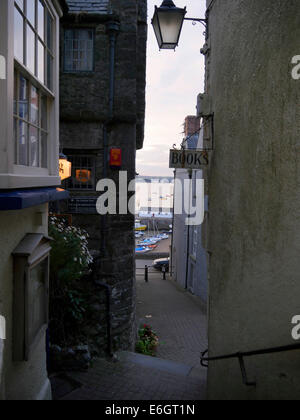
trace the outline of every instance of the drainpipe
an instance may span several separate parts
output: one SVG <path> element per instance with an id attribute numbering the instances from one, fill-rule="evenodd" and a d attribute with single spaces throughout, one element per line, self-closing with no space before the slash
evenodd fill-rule
<path id="1" fill-rule="evenodd" d="M 109 37 L 110 60 L 109 69 L 109 75 L 110 79 L 109 84 L 109 111 L 108 118 L 103 125 L 103 179 L 106 179 L 108 175 L 108 149 L 109 141 L 108 126 L 112 123 L 114 115 L 114 106 L 115 84 L 115 62 L 116 42 L 117 36 L 120 30 L 120 23 L 115 21 L 111 21 L 106 24 L 106 30 Z M 106 293 L 107 307 L 107 336 L 108 346 L 107 350 L 110 357 L 114 358 L 112 336 L 112 323 L 111 300 L 112 293 L 111 288 L 108 284 L 96 281 L 97 285 L 105 289 Z M 103 258 L 106 254 L 106 235 L 107 215 L 101 217 L 101 254 Z"/>
<path id="2" fill-rule="evenodd" d="M 109 21 L 106 25 L 106 32 L 109 38 L 109 57 L 110 55 L 109 74 L 110 79 L 109 82 L 109 112 L 107 121 L 103 124 L 103 179 L 106 179 L 108 175 L 108 150 L 109 140 L 108 127 L 111 123 L 113 119 L 114 115 L 114 107 L 115 85 L 115 60 L 116 44 L 117 36 L 120 30 L 120 23 L 116 21 Z M 106 220 L 107 220 L 106 216 L 102 216 L 101 227 L 101 251 L 102 255 L 106 255 Z"/>
<path id="3" fill-rule="evenodd" d="M 95 282 L 97 286 L 101 287 L 105 289 L 106 296 L 107 312 L 107 321 L 106 319 L 107 325 L 107 351 L 110 358 L 114 358 L 113 348 L 112 335 L 112 324 L 111 320 L 112 316 L 111 311 L 111 296 L 112 294 L 111 287 L 107 284 L 96 280 Z"/>

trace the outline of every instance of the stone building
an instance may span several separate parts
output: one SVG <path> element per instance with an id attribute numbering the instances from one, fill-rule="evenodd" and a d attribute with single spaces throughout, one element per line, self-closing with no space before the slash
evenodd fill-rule
<path id="1" fill-rule="evenodd" d="M 60 75 L 61 93 L 60 97 L 61 143 L 62 151 L 72 163 L 72 176 L 65 184 L 71 195 L 66 212 L 72 215 L 72 223 L 86 229 L 90 236 L 90 248 L 95 258 L 96 275 L 99 287 L 92 303 L 95 308 L 95 323 L 90 332 L 97 344 L 97 351 L 101 353 L 118 349 L 131 349 L 135 340 L 135 299 L 134 214 L 126 212 L 127 200 L 123 201 L 117 215 L 98 215 L 96 208 L 97 199 L 101 193 L 96 190 L 98 181 L 108 178 L 115 181 L 118 194 L 125 191 L 129 183 L 135 179 L 135 168 L 136 150 L 142 148 L 144 133 L 146 51 L 147 31 L 147 0 L 120 0 L 74 1 L 68 0 L 69 14 L 63 18 L 61 29 L 61 70 Z M 110 311 L 105 303 L 105 293 L 109 293 Z M 107 315 L 110 321 L 110 332 L 108 335 L 106 325 Z M 120 172 L 128 178 L 119 184 Z"/>
<path id="2" fill-rule="evenodd" d="M 0 137 L 0 399 L 13 400 L 39 400 L 52 398 L 50 384 L 47 376 L 45 335 L 48 319 L 48 278 L 50 243 L 48 236 L 48 203 L 68 198 L 68 193 L 58 187 L 61 183 L 59 175 L 59 116 L 58 112 L 59 92 L 59 20 L 67 6 L 64 1 L 24 0 L 2 0 L 0 4 Z"/>
<path id="3" fill-rule="evenodd" d="M 214 149 L 209 176 L 209 230 L 207 246 L 210 255 L 209 272 L 209 353 L 210 357 L 295 344 L 292 335 L 292 318 L 299 313 L 300 229 L 299 205 L 300 197 L 300 150 L 299 145 L 300 125 L 300 82 L 292 74 L 296 61 L 292 58 L 299 55 L 300 19 L 298 0 L 226 0 L 208 0 L 208 40 L 204 51 L 206 55 L 206 96 L 204 114 L 214 114 Z M 210 399 L 299 399 L 300 389 L 299 350 L 246 357 L 244 361 L 248 382 L 256 382 L 256 386 L 244 385 L 238 358 L 209 362 L 208 389 Z"/>

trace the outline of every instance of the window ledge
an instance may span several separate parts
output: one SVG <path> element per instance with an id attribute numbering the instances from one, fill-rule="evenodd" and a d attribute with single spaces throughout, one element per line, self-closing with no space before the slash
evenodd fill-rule
<path id="1" fill-rule="evenodd" d="M 0 191 L 0 211 L 19 210 L 31 207 L 50 202 L 63 200 L 69 198 L 69 192 L 64 190 L 60 188 L 40 188 L 38 189 L 21 190 L 7 191 Z"/>
<path id="2" fill-rule="evenodd" d="M 55 187 L 61 185 L 61 181 L 60 177 L 56 176 L 41 176 L 14 174 L 0 174 L 0 190 L 14 189 L 31 188 Z"/>

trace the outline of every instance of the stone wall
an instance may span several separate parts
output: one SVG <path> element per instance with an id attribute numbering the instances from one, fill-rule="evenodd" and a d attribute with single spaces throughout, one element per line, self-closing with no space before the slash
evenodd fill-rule
<path id="1" fill-rule="evenodd" d="M 291 336 L 291 318 L 299 313 L 300 229 L 299 207 L 300 163 L 299 146 L 300 122 L 300 84 L 291 77 L 292 57 L 299 54 L 300 20 L 298 0 L 217 0 L 209 2 L 209 43 L 210 51 L 207 57 L 207 90 L 211 97 L 215 131 L 215 147 L 209 179 L 209 242 L 210 260 L 209 275 L 210 279 L 209 338 L 210 356 L 281 346 L 294 343 Z M 300 378 L 298 351 L 274 355 L 269 355 L 245 359 L 247 372 L 250 381 L 256 380 L 257 387 L 247 387 L 243 385 L 238 360 L 211 362 L 209 368 L 209 395 L 211 399 L 264 399 L 299 398 Z"/>
<path id="2" fill-rule="evenodd" d="M 135 165 L 136 149 L 142 147 L 144 131 L 147 22 L 147 0 L 141 0 L 111 0 L 112 15 L 120 22 L 120 32 L 117 38 L 116 51 L 114 109 L 112 120 L 108 121 L 109 115 L 109 41 L 105 25 L 109 17 L 104 15 L 94 22 L 90 18 L 87 23 L 83 18 L 76 21 L 70 16 L 63 22 L 61 35 L 63 44 L 63 29 L 67 27 L 94 27 L 96 32 L 95 51 L 95 72 L 71 74 L 61 72 L 61 143 L 66 154 L 84 153 L 95 157 L 95 183 L 103 178 L 104 134 L 105 126 L 108 133 L 108 149 L 115 147 L 122 149 L 122 171 L 127 171 L 128 183 L 135 178 Z M 135 262 L 134 215 L 100 217 L 96 214 L 73 214 L 73 223 L 86 229 L 90 235 L 90 248 L 98 257 L 96 265 L 96 276 L 98 280 L 109 285 L 112 291 L 111 314 L 114 350 L 134 348 L 136 330 L 135 321 Z M 94 336 L 98 344 L 98 351 L 103 354 L 107 348 L 105 331 L 99 327 L 99 333 Z M 83 192 L 71 191 L 72 197 L 87 196 L 99 197 L 99 193 L 92 191 Z M 119 171 L 107 167 L 107 177 L 115 180 L 118 187 Z M 107 314 L 101 303 L 96 312 L 100 325 Z M 104 290 L 95 288 L 97 299 L 104 299 Z"/>

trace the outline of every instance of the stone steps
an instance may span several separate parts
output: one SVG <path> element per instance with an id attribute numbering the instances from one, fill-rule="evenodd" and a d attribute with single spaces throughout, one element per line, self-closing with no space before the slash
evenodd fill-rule
<path id="1" fill-rule="evenodd" d="M 116 354 L 119 361 L 127 363 L 129 362 L 143 367 L 148 368 L 162 372 L 166 372 L 175 375 L 187 377 L 203 379 L 203 381 L 206 381 L 207 373 L 207 369 L 203 368 L 200 366 L 195 367 L 172 361 L 159 358 L 131 352 L 125 351 L 121 351 Z"/>

